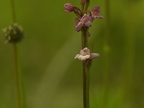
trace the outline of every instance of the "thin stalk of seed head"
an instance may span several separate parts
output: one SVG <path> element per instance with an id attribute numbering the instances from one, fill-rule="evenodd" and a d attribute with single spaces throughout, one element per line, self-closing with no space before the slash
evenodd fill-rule
<path id="1" fill-rule="evenodd" d="M 26 108 L 25 99 L 24 85 L 22 77 L 24 76 L 22 75 L 21 71 L 18 70 L 21 68 L 18 64 L 18 52 L 17 43 L 13 43 L 14 57 L 15 72 L 14 73 L 15 85 L 16 103 L 17 108 L 23 108 L 21 107 Z M 10 0 L 11 4 L 12 18 L 13 23 L 17 22 L 16 21 L 15 6 L 14 0 Z"/>
<path id="2" fill-rule="evenodd" d="M 15 7 L 14 0 L 10 0 L 11 4 L 12 17 L 13 23 L 17 22 L 16 21 L 16 20 Z"/>
<path id="3" fill-rule="evenodd" d="M 105 0 L 105 9 L 106 12 L 105 15 L 106 13 L 105 17 L 106 15 L 105 19 L 106 21 L 105 25 L 106 23 L 105 28 L 106 28 L 104 40 L 104 76 L 103 77 L 104 81 L 102 82 L 104 82 L 103 86 L 104 84 L 103 91 L 104 89 L 103 95 L 103 99 L 102 108 L 106 108 L 107 107 L 107 103 L 108 91 L 108 86 L 109 82 L 108 84 L 109 80 L 109 49 L 110 51 L 109 47 L 110 49 L 109 43 L 110 29 L 110 18 L 109 20 L 110 16 L 110 0 Z"/>
<path id="4" fill-rule="evenodd" d="M 20 70 L 18 69 L 20 68 L 19 64 L 18 60 L 19 62 L 18 57 L 18 48 L 16 43 L 13 43 L 14 57 L 14 72 L 15 86 L 16 101 L 16 104 L 17 108 L 26 108 L 24 90 L 24 84 L 22 78 L 22 74 Z"/>
<path id="5" fill-rule="evenodd" d="M 19 84 L 20 86 L 19 81 L 18 67 L 18 58 L 17 47 L 16 43 L 13 43 L 14 57 L 14 64 L 15 66 L 14 67 L 15 71 L 14 72 L 15 86 L 16 102 L 16 104 L 17 108 L 21 108 L 21 102 L 20 99 L 21 101 L 20 92 L 20 88 Z"/>
<path id="6" fill-rule="evenodd" d="M 22 74 L 21 70 L 19 70 L 19 75 L 20 87 L 21 95 L 20 93 L 21 99 L 22 108 L 26 108 L 26 104 L 25 99 L 26 101 L 25 96 L 25 88 L 24 84 L 23 73 Z M 19 67 L 21 67 L 20 65 Z"/>

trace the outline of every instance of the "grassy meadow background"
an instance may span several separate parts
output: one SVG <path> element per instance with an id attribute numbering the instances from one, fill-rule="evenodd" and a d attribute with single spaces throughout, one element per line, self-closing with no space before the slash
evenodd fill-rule
<path id="1" fill-rule="evenodd" d="M 19 55 L 24 79 L 27 108 L 82 108 L 82 75 L 81 62 L 78 60 L 74 60 L 74 56 L 78 53 L 81 48 L 81 40 L 80 33 L 74 32 L 75 25 L 74 21 L 75 15 L 72 13 L 65 13 L 63 10 L 64 3 L 69 2 L 76 6 L 80 7 L 79 0 L 37 0 L 15 0 L 15 5 L 16 19 L 17 23 L 23 27 L 25 34 L 23 41 L 19 45 Z M 90 95 L 90 100 L 91 108 L 144 108 L 144 35 L 144 0 L 109 0 L 109 9 L 106 9 L 106 0 L 92 0 L 89 9 L 95 6 L 101 6 L 101 14 L 105 19 L 98 19 L 94 21 L 92 26 L 90 29 L 91 36 L 89 42 L 90 49 L 93 43 L 94 51 L 101 54 L 101 56 L 94 60 L 91 70 Z M 14 74 L 13 51 L 11 44 L 5 44 L 2 35 L 2 29 L 12 23 L 12 16 L 10 0 L 0 0 L 0 30 L 1 28 L 0 37 L 1 35 L 0 42 L 0 108 L 15 108 Z M 105 14 L 109 11 L 109 17 Z"/>

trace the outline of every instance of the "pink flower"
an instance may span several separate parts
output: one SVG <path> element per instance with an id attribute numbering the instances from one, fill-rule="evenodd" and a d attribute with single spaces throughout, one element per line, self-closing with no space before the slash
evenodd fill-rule
<path id="1" fill-rule="evenodd" d="M 103 16 L 100 16 L 100 7 L 98 6 L 96 7 L 95 7 L 91 10 L 89 11 L 90 15 L 93 20 L 96 18 L 103 18 Z"/>
<path id="2" fill-rule="evenodd" d="M 75 57 L 75 59 L 80 59 L 78 60 L 85 61 L 87 59 L 93 59 L 99 57 L 100 54 L 96 53 L 90 53 L 90 51 L 87 47 L 83 49 L 82 49 L 79 54 L 78 53 Z"/>
<path id="3" fill-rule="evenodd" d="M 90 17 L 86 14 L 84 14 L 82 18 L 81 18 L 79 22 L 78 23 L 78 19 L 75 20 L 77 24 L 75 29 L 76 31 L 80 31 L 80 30 L 83 26 L 90 27 L 92 26 L 92 22 Z"/>

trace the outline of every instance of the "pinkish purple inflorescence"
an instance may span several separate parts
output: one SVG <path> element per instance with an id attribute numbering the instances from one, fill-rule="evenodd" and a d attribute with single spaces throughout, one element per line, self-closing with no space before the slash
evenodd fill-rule
<path id="1" fill-rule="evenodd" d="M 104 17 L 102 16 L 100 16 L 100 7 L 98 6 L 91 9 L 93 10 L 87 10 L 89 6 L 90 2 L 90 0 L 81 0 L 82 9 L 80 9 L 77 7 L 76 7 L 69 3 L 64 4 L 64 11 L 70 13 L 70 12 L 74 12 L 75 13 L 77 17 L 75 19 L 76 26 L 75 29 L 77 32 L 81 31 L 83 35 L 81 36 L 83 36 L 82 39 L 83 39 L 82 42 L 82 47 L 85 48 L 81 50 L 80 53 L 75 56 L 75 59 L 78 59 L 84 62 L 85 60 L 87 60 L 86 63 L 87 61 L 88 65 L 90 65 L 92 60 L 93 59 L 99 57 L 100 54 L 96 53 L 90 53 L 90 51 L 87 47 L 87 36 L 90 36 L 90 34 L 88 30 L 92 25 L 92 23 L 95 19 L 99 18 L 100 19 Z"/>
<path id="2" fill-rule="evenodd" d="M 92 26 L 92 22 L 96 19 L 98 18 L 101 19 L 104 17 L 102 16 L 100 16 L 100 8 L 101 7 L 97 6 L 93 8 L 91 9 L 93 10 L 88 10 L 87 13 L 82 13 L 80 9 L 76 7 L 69 3 L 65 3 L 67 4 L 64 4 L 64 11 L 67 12 L 74 12 L 78 17 L 75 19 L 76 25 L 75 29 L 78 33 L 80 31 L 82 27 L 87 27 L 88 28 Z M 81 5 L 82 3 L 84 6 L 85 2 L 88 6 L 89 3 L 89 0 L 81 0 Z"/>
<path id="3" fill-rule="evenodd" d="M 75 57 L 75 59 L 80 59 L 78 60 L 84 61 L 88 59 L 92 59 L 96 58 L 100 56 L 100 54 L 96 53 L 90 53 L 90 51 L 87 47 L 83 49 L 82 49 L 79 54 L 78 53 Z"/>

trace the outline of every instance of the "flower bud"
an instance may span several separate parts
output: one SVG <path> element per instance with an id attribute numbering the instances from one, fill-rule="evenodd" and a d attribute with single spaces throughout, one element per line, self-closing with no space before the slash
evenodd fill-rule
<path id="1" fill-rule="evenodd" d="M 64 4 L 64 11 L 66 12 L 70 12 L 74 11 L 74 7 L 75 8 L 72 4 L 68 3 Z"/>

